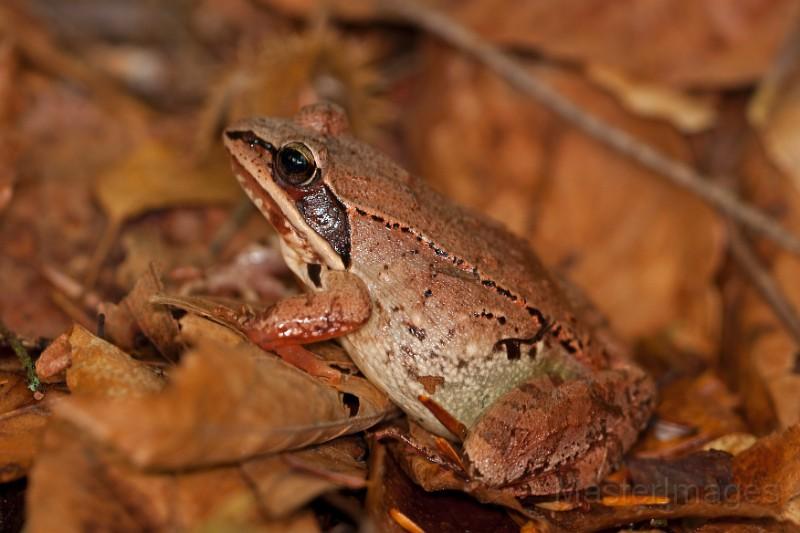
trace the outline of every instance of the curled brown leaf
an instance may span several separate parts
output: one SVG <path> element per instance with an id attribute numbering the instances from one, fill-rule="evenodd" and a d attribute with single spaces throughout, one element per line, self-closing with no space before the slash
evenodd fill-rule
<path id="1" fill-rule="evenodd" d="M 353 413 L 340 392 L 316 380 L 297 369 L 245 342 L 234 345 L 198 339 L 193 349 L 183 355 L 181 363 L 172 373 L 171 382 L 162 392 L 124 401 L 97 402 L 90 398 L 74 398 L 59 408 L 59 415 L 87 431 L 96 438 L 113 446 L 129 457 L 134 464 L 144 467 L 174 469 L 233 462 L 260 454 L 294 449 L 330 440 L 339 436 L 364 430 L 395 411 L 390 402 L 377 403 L 358 386 L 349 389 L 361 393 L 364 398 L 357 413 Z M 208 331 L 220 327 L 208 322 Z"/>

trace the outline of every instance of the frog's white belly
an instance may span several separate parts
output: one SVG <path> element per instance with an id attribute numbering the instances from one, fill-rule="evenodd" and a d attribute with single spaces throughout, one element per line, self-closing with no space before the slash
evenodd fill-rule
<path id="1" fill-rule="evenodd" d="M 519 357 L 509 357 L 505 347 L 497 345 L 499 340 L 510 338 L 528 339 L 534 336 L 538 329 L 524 309 L 514 304 L 510 305 L 496 294 L 479 285 L 461 279 L 455 280 L 442 275 L 424 287 L 431 287 L 429 296 L 423 295 L 427 289 L 401 277 L 370 275 L 366 273 L 363 278 L 373 298 L 373 309 L 369 321 L 358 330 L 340 339 L 355 363 L 371 382 L 386 392 L 397 405 L 428 429 L 443 436 L 451 435 L 419 400 L 420 395 L 428 396 L 469 429 L 480 416 L 498 397 L 527 379 L 552 370 L 554 362 L 563 356 L 563 350 L 540 341 L 534 344 L 520 344 Z M 488 312 L 494 317 L 504 313 L 504 325 L 500 325 L 495 318 L 485 318 Z M 437 298 L 437 292 L 447 290 L 448 298 Z"/>
<path id="2" fill-rule="evenodd" d="M 417 368 L 411 369 L 409 365 L 387 355 L 396 351 L 400 345 L 395 338 L 367 325 L 356 333 L 343 337 L 341 341 L 355 363 L 370 381 L 389 395 L 391 399 L 409 415 L 427 429 L 439 435 L 450 437 L 449 433 L 424 405 L 418 399 L 421 394 L 430 397 L 469 429 L 479 417 L 498 397 L 530 377 L 544 373 L 546 366 L 540 362 L 548 358 L 541 340 L 536 347 L 542 359 L 537 358 L 538 362 L 518 361 L 514 362 L 498 360 L 496 364 L 485 364 L 485 355 L 493 353 L 491 348 L 482 354 L 477 352 L 469 359 L 473 362 L 460 368 L 456 367 L 457 354 L 446 352 L 439 355 L 451 362 L 419 358 Z M 427 389 L 423 384 L 427 378 L 431 384 Z"/>

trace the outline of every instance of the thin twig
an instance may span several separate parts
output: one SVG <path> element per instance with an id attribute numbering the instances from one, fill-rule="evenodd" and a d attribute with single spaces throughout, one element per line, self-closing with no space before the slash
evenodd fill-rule
<path id="1" fill-rule="evenodd" d="M 533 75 L 510 56 L 444 14 L 413 0 L 376 0 L 378 6 L 386 11 L 428 31 L 453 46 L 472 56 L 499 75 L 518 90 L 535 99 L 541 104 L 594 139 L 639 163 L 646 168 L 663 176 L 673 183 L 693 193 L 719 212 L 729 216 L 750 229 L 761 234 L 787 250 L 800 256 L 800 239 L 786 230 L 776 221 L 758 209 L 746 203 L 733 193 L 687 165 L 669 157 L 618 128 L 609 124 L 586 112 Z"/>
<path id="2" fill-rule="evenodd" d="M 1 320 L 0 323 L 0 333 L 14 352 L 27 374 L 28 388 L 32 391 L 36 392 L 40 386 L 40 382 L 36 374 L 33 362 L 27 351 L 15 333 L 10 330 Z"/>
<path id="3" fill-rule="evenodd" d="M 777 283 L 764 266 L 734 223 L 729 222 L 728 228 L 729 246 L 732 256 L 759 294 L 771 308 L 777 317 L 797 344 L 800 345 L 800 318 L 795 308 L 785 295 Z"/>
<path id="4" fill-rule="evenodd" d="M 758 256 L 733 218 L 727 217 L 726 222 L 729 248 L 732 258 L 759 295 L 765 301 L 796 343 L 800 346 L 800 315 L 765 265 Z M 739 185 L 742 159 L 749 130 L 742 114 L 743 102 L 736 98 L 723 99 L 722 108 L 729 111 L 721 114 L 723 118 L 718 124 L 709 150 L 708 161 L 709 171 L 717 178 L 719 185 L 736 190 Z"/>

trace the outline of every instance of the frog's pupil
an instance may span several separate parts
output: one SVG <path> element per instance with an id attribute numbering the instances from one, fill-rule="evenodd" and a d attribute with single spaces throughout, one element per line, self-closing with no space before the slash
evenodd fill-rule
<path id="1" fill-rule="evenodd" d="M 300 151 L 290 148 L 282 150 L 281 157 L 281 163 L 286 172 L 289 174 L 305 175 L 310 166 L 307 158 Z"/>

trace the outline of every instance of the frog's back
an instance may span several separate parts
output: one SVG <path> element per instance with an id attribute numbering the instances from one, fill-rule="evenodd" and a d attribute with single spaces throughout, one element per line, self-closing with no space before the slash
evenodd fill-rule
<path id="1" fill-rule="evenodd" d="M 557 342 L 592 366 L 603 367 L 605 358 L 597 346 L 590 349 L 591 334 L 584 330 L 568 305 L 559 285 L 551 276 L 525 240 L 514 235 L 500 224 L 453 202 L 432 189 L 422 180 L 413 176 L 381 153 L 362 143 L 342 137 L 334 161 L 336 176 L 331 185 L 352 207 L 398 230 L 413 233 L 442 258 L 448 260 L 457 268 L 474 275 L 481 284 L 526 309 L 532 320 L 546 324 Z"/>

